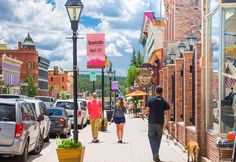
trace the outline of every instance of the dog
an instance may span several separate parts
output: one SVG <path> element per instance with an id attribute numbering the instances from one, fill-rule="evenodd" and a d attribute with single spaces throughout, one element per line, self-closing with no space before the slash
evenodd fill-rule
<path id="1" fill-rule="evenodd" d="M 187 150 L 188 158 L 188 162 L 189 162 L 189 161 L 191 157 L 191 161 L 194 162 L 198 162 L 199 153 L 200 149 L 198 143 L 195 141 L 189 141 L 187 144 L 186 148 Z"/>

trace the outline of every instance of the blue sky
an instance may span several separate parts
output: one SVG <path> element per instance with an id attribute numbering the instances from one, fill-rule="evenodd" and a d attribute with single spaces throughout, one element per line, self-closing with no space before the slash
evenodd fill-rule
<path id="1" fill-rule="evenodd" d="M 64 5 L 67 0 L 55 0 L 56 7 L 52 13 L 52 5 L 45 3 L 49 0 L 21 0 L 0 0 L 0 43 L 7 43 L 9 48 L 17 48 L 17 41 L 23 41 L 29 31 L 33 39 L 36 43 L 39 54 L 51 61 L 51 67 L 58 66 L 63 69 L 72 70 L 72 41 L 65 38 L 72 35 L 70 24 Z M 106 33 L 106 54 L 113 63 L 113 66 L 116 70 L 118 75 L 126 75 L 129 66 L 133 48 L 142 50 L 142 46 L 138 43 L 143 17 L 143 11 L 151 9 L 155 11 L 159 10 L 158 1 L 153 0 L 150 4 L 150 0 L 82 0 L 84 7 L 79 27 L 79 31 L 80 37 L 84 37 L 85 39 L 78 40 L 78 65 L 81 70 L 86 70 L 86 33 Z"/>

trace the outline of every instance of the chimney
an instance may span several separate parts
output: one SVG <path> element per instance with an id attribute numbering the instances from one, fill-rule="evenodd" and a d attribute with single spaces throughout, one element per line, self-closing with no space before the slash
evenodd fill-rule
<path id="1" fill-rule="evenodd" d="M 18 50 L 22 48 L 22 42 L 18 42 Z"/>

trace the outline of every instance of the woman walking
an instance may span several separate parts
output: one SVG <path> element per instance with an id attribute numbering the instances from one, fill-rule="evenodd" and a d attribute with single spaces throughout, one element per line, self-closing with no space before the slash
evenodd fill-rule
<path id="1" fill-rule="evenodd" d="M 122 98 L 118 98 L 117 103 L 117 105 L 114 110 L 113 115 L 113 121 L 115 122 L 117 130 L 118 143 L 122 143 L 123 133 L 124 125 L 126 121 L 125 119 L 125 115 L 126 109 L 124 105 L 123 99 Z"/>

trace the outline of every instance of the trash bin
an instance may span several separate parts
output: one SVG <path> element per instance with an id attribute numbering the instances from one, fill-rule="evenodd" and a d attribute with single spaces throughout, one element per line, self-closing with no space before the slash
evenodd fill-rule
<path id="1" fill-rule="evenodd" d="M 107 120 L 109 122 L 111 122 L 113 111 L 114 110 L 108 110 L 107 112 L 106 110 Z"/>

